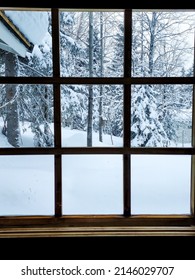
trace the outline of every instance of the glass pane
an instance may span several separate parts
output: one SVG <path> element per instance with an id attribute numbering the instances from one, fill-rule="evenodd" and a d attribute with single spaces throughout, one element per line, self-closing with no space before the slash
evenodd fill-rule
<path id="1" fill-rule="evenodd" d="M 61 76 L 66 77 L 112 77 L 119 77 L 123 75 L 124 41 L 124 25 L 123 12 L 115 12 L 111 11 L 103 12 L 83 12 L 60 11 L 60 45 L 61 67 Z"/>
<path id="2" fill-rule="evenodd" d="M 82 147 L 87 146 L 107 146 L 114 147 L 123 145 L 123 87 L 119 85 L 95 85 L 91 86 L 87 85 L 61 85 L 61 109 L 62 131 L 62 143 L 63 147 L 78 146 Z"/>
<path id="3" fill-rule="evenodd" d="M 143 155 L 132 156 L 132 162 L 131 169 L 132 175 L 131 180 L 132 192 L 131 196 L 132 214 L 190 214 L 190 203 L 191 165 L 191 156 L 167 155 L 157 155 L 153 156 Z"/>
<path id="4" fill-rule="evenodd" d="M 53 72 L 52 67 L 52 47 L 51 24 L 51 12 L 45 11 L 21 11 L 5 10 L 2 8 L 0 12 L 0 76 L 20 76 L 24 77 L 28 76 L 33 77 L 52 76 Z"/>
<path id="5" fill-rule="evenodd" d="M 54 163 L 53 156 L 34 156 L 0 156 L 0 176 L 1 180 L 0 195 L 0 215 L 54 215 Z"/>
<path id="6" fill-rule="evenodd" d="M 131 119 L 131 145 L 134 147 L 191 147 L 192 143 L 191 141 L 192 123 L 192 100 L 193 86 L 184 84 L 176 85 L 171 85 L 167 84 L 165 85 L 138 85 L 132 86 Z"/>
<path id="7" fill-rule="evenodd" d="M 50 147 L 54 145 L 53 126 L 53 89 L 51 85 L 14 85 L 9 84 L 5 85 L 0 85 L 0 93 L 1 91 L 0 100 L 0 147 Z"/>
<path id="8" fill-rule="evenodd" d="M 155 11 L 147 12 L 143 10 L 142 12 L 133 12 L 133 21 L 132 56 L 132 69 L 131 67 L 132 76 L 139 77 L 169 77 L 174 76 L 178 77 L 185 76 L 193 76 L 194 50 L 194 37 L 195 17 L 195 13 L 189 11 L 185 12 L 174 10 L 176 11 Z"/>
<path id="9" fill-rule="evenodd" d="M 63 159 L 62 179 L 63 183 L 63 214 L 123 214 L 123 187 L 122 156 L 116 155 L 66 155 Z"/>

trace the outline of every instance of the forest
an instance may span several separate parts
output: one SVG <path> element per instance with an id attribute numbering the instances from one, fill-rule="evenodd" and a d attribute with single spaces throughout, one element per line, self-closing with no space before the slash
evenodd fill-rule
<path id="1" fill-rule="evenodd" d="M 131 55 L 131 61 L 124 62 L 125 33 L 124 26 L 124 13 L 113 11 L 107 12 L 61 11 L 59 15 L 60 67 L 60 77 L 124 77 L 124 64 L 128 63 L 131 77 L 190 77 L 194 75 L 194 28 L 195 18 L 193 13 L 187 12 L 133 12 L 132 22 Z M 100 142 L 104 143 L 104 138 L 109 136 L 114 147 L 113 136 L 123 139 L 124 115 L 124 105 L 130 107 L 131 125 L 131 147 L 169 147 L 191 145 L 193 85 L 187 84 L 132 84 L 129 93 L 131 97 L 131 104 L 124 104 L 124 85 L 119 84 L 97 85 L 85 85 L 79 84 L 61 84 L 60 100 L 61 104 L 60 112 L 61 120 L 61 127 L 86 132 L 86 146 L 93 146 L 93 132 L 98 133 Z M 6 136 L 9 144 L 15 147 L 22 147 L 22 136 L 25 132 L 26 126 L 32 131 L 34 147 L 54 147 L 54 99 L 53 86 L 49 84 L 0 84 L 0 132 Z M 53 60 L 52 37 L 51 12 L 42 11 L 48 16 L 48 30 L 40 43 L 34 46 L 32 53 L 27 53 L 25 58 L 0 49 L 0 76 L 11 77 L 53 77 Z"/>

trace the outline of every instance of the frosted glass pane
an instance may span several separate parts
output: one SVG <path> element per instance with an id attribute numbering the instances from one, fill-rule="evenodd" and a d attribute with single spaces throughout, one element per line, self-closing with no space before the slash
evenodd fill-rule
<path id="1" fill-rule="evenodd" d="M 123 214 L 123 200 L 122 157 L 117 155 L 72 155 L 68 155 L 63 157 L 63 167 L 62 171 L 63 177 L 62 176 L 63 184 L 63 214 Z"/>
<path id="2" fill-rule="evenodd" d="M 132 193 L 131 199 L 132 211 L 133 214 L 190 214 L 190 200 L 191 160 L 190 156 L 157 155 L 153 156 L 143 155 L 132 156 L 132 175 L 131 179 Z"/>
<path id="3" fill-rule="evenodd" d="M 1 180 L 0 193 L 0 215 L 53 215 L 54 213 L 54 166 L 53 156 L 34 156 L 0 156 L 0 176 Z"/>

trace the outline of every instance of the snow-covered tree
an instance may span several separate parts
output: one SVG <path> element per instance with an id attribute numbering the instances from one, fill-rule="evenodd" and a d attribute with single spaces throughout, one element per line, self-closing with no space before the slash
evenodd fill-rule
<path id="1" fill-rule="evenodd" d="M 137 77 L 150 76 L 162 77 L 181 76 L 181 71 L 185 62 L 186 54 L 191 53 L 191 48 L 187 44 L 183 36 L 191 32 L 190 25 L 186 25 L 185 31 L 183 28 L 183 22 L 189 23 L 189 21 L 193 19 L 189 15 L 184 13 L 158 12 L 135 12 L 133 19 L 133 32 L 132 45 L 133 49 L 132 62 L 132 75 Z M 152 89 L 153 101 L 156 105 L 156 120 L 161 123 L 165 132 L 164 136 L 169 138 L 163 142 L 171 144 L 171 140 L 176 140 L 176 131 L 174 127 L 174 116 L 175 110 L 181 108 L 178 101 L 179 95 L 177 92 L 178 87 L 171 85 L 149 85 Z M 133 99 L 132 107 L 136 104 Z M 136 111 L 132 108 L 134 113 Z M 155 133 L 159 131 L 156 129 Z"/>
<path id="2" fill-rule="evenodd" d="M 153 95 L 153 88 L 149 85 L 141 85 L 133 87 L 132 109 L 131 120 L 131 145 L 135 147 L 157 147 L 159 146 L 164 147 L 168 146 L 168 139 L 166 134 L 161 123 L 158 118 L 158 115 L 156 101 Z"/>
<path id="3" fill-rule="evenodd" d="M 87 71 L 86 54 L 86 44 L 80 39 L 82 36 L 82 26 L 80 21 L 83 17 L 83 13 L 67 12 L 60 12 L 60 39 L 61 75 L 67 77 L 84 75 Z M 83 85 L 61 85 L 61 118 L 63 127 L 70 127 L 71 129 L 75 129 L 86 130 L 87 116 L 87 93 L 88 95 L 87 87 Z"/>
<path id="4" fill-rule="evenodd" d="M 171 145 L 171 141 L 177 141 L 177 128 L 179 122 L 177 116 L 181 116 L 181 123 L 190 126 L 190 115 L 192 103 L 192 85 L 132 85 L 132 104 L 123 104 L 123 87 L 119 85 L 88 85 L 62 84 L 61 89 L 61 116 L 62 126 L 87 131 L 87 145 L 92 147 L 92 135 L 93 131 L 99 132 L 99 140 L 103 142 L 103 133 L 123 137 L 123 106 L 131 106 L 131 140 L 133 146 L 164 146 Z M 123 77 L 124 63 L 124 30 L 123 13 L 115 12 L 90 12 L 60 11 L 60 73 L 62 77 Z M 192 32 L 192 19 L 190 13 L 155 12 L 133 12 L 132 63 L 132 77 L 155 77 L 192 76 L 193 66 L 188 58 L 192 56 L 193 46 L 188 46 L 185 37 Z M 51 85 L 24 85 L 0 85 L 0 113 L 5 125 L 3 132 L 14 146 L 21 146 L 20 133 L 22 126 L 22 122 L 28 122 L 34 135 L 34 146 L 50 146 L 54 145 L 53 128 L 53 89 Z M 0 75 L 12 76 L 49 77 L 53 76 L 52 53 L 52 40 L 51 15 L 48 11 L 49 24 L 47 33 L 41 42 L 35 45 L 32 53 L 23 58 L 12 55 L 12 60 L 6 53 L 1 51 Z M 10 61 L 16 63 L 11 66 Z M 188 118 L 183 117 L 187 114 Z"/>

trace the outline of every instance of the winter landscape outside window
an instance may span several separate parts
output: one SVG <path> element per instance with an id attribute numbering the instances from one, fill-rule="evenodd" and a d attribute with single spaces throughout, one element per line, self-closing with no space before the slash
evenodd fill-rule
<path id="1" fill-rule="evenodd" d="M 63 227 L 63 234 L 70 234 L 72 227 L 93 234 L 92 227 L 105 227 L 108 233 L 118 227 L 129 233 L 136 227 L 173 227 L 192 227 L 189 232 L 193 229 L 195 217 L 195 190 L 194 131 L 195 127 L 194 100 L 194 38 L 195 14 L 193 10 L 178 11 L 174 10 L 87 10 L 54 8 L 38 10 L 28 9 L 12 9 L 1 7 L 0 12 L 0 174 L 1 179 L 0 198 L 0 229 L 7 226 L 51 228 Z"/>

